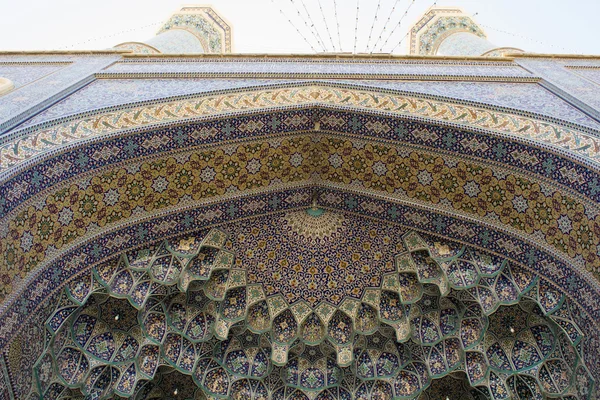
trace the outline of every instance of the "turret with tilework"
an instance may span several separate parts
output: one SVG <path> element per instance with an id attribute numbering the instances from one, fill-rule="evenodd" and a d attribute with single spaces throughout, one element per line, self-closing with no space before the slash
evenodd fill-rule
<path id="1" fill-rule="evenodd" d="M 144 42 L 126 42 L 115 46 L 115 48 L 131 50 L 135 53 L 144 54 L 208 54 L 231 53 L 232 49 L 231 30 L 230 24 L 223 19 L 213 8 L 206 6 L 183 6 L 181 10 L 171 16 L 161 27 L 154 37 Z"/>
<path id="2" fill-rule="evenodd" d="M 418 55 L 463 56 L 502 56 L 508 53 L 519 53 L 523 50 L 510 47 L 499 47 L 487 40 L 487 36 L 483 29 L 467 14 L 459 8 L 447 7 L 441 8 L 432 6 L 412 28 L 410 32 L 409 49 L 409 54 Z"/>

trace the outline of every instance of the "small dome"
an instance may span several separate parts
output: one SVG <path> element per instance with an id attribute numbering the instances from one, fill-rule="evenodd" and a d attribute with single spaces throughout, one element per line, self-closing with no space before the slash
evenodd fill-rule
<path id="1" fill-rule="evenodd" d="M 13 90 L 14 89 L 14 85 L 12 81 L 7 78 L 0 77 L 0 96 L 5 94 Z"/>

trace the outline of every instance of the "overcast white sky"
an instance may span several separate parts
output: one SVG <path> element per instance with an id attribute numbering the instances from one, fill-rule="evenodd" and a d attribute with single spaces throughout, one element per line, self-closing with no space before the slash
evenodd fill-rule
<path id="1" fill-rule="evenodd" d="M 0 0 L 0 50 L 103 49 L 127 41 L 142 41 L 153 36 L 162 22 L 186 2 L 181 0 L 32 0 L 26 1 Z M 489 39 L 497 45 L 518 47 L 532 52 L 600 54 L 600 0 L 440 0 L 436 4 L 459 6 L 475 17 L 487 32 Z M 304 2 L 323 40 L 332 48 L 320 8 L 321 3 L 334 43 L 338 43 L 333 0 L 212 0 L 212 6 L 233 25 L 234 51 L 242 53 L 312 53 L 311 48 L 281 14 L 280 8 L 288 15 L 316 49 L 320 49 L 310 31 L 296 13 L 295 4 L 301 9 Z M 336 0 L 343 51 L 353 51 L 357 1 L 361 10 L 358 25 L 357 52 L 364 52 L 373 25 L 371 45 L 375 43 L 396 0 Z M 433 4 L 434 0 L 415 0 L 408 13 L 382 50 L 387 53 L 405 36 L 408 28 Z M 376 50 L 389 35 L 413 0 L 398 0 L 395 12 Z M 393 53 L 406 54 L 406 40 Z M 379 3 L 378 19 L 372 26 Z"/>

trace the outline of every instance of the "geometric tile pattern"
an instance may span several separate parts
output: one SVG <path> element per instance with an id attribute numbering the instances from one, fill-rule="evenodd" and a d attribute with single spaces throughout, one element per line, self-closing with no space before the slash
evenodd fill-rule
<path id="1" fill-rule="evenodd" d="M 571 70 L 598 85 L 600 85 L 600 68 L 596 67 L 580 68 L 573 67 Z"/>
<path id="2" fill-rule="evenodd" d="M 19 129 L 39 124 L 50 120 L 96 109 L 142 101 L 148 101 L 164 97 L 188 95 L 198 93 L 254 86 L 274 85 L 283 82 L 276 80 L 196 79 L 98 79 L 19 126 Z"/>
<path id="3" fill-rule="evenodd" d="M 12 55 L 0 55 L 0 69 L 8 70 L 6 77 L 15 76 L 17 81 L 30 82 L 0 97 L 0 129 L 3 133 L 53 104 L 57 100 L 90 82 L 94 73 L 109 65 L 122 57 L 116 53 L 102 54 L 67 54 L 59 55 L 55 54 L 37 55 L 32 54 Z"/>
<path id="4" fill-rule="evenodd" d="M 17 88 L 24 86 L 55 72 L 68 65 L 70 63 L 33 63 L 28 65 L 24 63 L 12 63 L 0 62 L 0 76 L 10 79 L 14 84 L 16 89 Z"/>
<path id="5" fill-rule="evenodd" d="M 532 113 L 598 129 L 600 124 L 553 94 L 537 83 L 434 81 L 357 80 L 337 80 L 338 84 L 342 84 L 346 87 L 356 86 L 367 87 L 376 87 L 382 89 L 418 93 L 431 96 L 450 98 L 508 108 Z M 209 79 L 205 78 L 167 79 L 98 79 L 19 126 L 20 129 L 58 118 L 111 106 L 122 106 L 129 103 L 154 100 L 167 97 L 189 95 L 205 92 L 221 90 L 228 90 L 258 86 L 278 86 L 291 82 L 283 79 Z M 315 83 L 327 83 L 311 81 Z"/>
<path id="6" fill-rule="evenodd" d="M 151 213 L 182 206 L 190 202 L 224 198 L 232 194 L 281 188 L 290 185 L 322 184 L 386 195 L 398 199 L 430 204 L 492 224 L 500 224 L 524 235 L 536 235 L 538 243 L 567 256 L 581 259 L 590 272 L 597 278 L 600 217 L 592 203 L 532 180 L 527 176 L 465 160 L 443 157 L 424 151 L 382 143 L 375 145 L 360 140 L 326 135 L 305 134 L 275 140 L 248 142 L 201 149 L 107 169 L 83 180 L 68 181 L 47 191 L 39 201 L 24 202 L 20 207 L 7 215 L 6 238 L 0 245 L 7 270 L 3 274 L 0 296 L 10 295 L 13 279 L 24 279 L 53 250 L 59 250 L 76 243 L 99 227 L 107 227 L 135 217 L 141 213 Z M 412 135 L 436 135 L 435 131 L 415 131 Z M 483 146 L 468 140 L 461 140 L 469 146 Z M 250 203 L 244 206 L 249 211 L 258 206 Z M 517 246 L 505 243 L 506 248 Z"/>
<path id="7" fill-rule="evenodd" d="M 534 73 L 543 75 L 545 81 L 555 86 L 558 90 L 563 92 L 567 97 L 571 97 L 573 102 L 581 109 L 586 110 L 587 114 L 594 117 L 597 121 L 600 117 L 600 97 L 593 82 L 578 73 L 577 69 L 573 70 L 572 67 L 585 66 L 594 68 L 598 66 L 597 60 L 566 60 L 556 63 L 547 58 L 534 58 L 524 57 L 516 60 L 518 64 Z"/>
<path id="8" fill-rule="evenodd" d="M 476 37 L 486 39 L 486 35 L 484 32 L 470 16 L 464 14 L 461 9 L 453 8 L 430 9 L 412 28 L 410 32 L 410 54 L 425 55 L 436 55 L 442 43 L 450 36 L 454 34 L 466 32 Z M 470 48 L 468 47 L 459 52 L 451 52 L 448 54 L 478 55 L 482 55 L 478 48 Z"/>
<path id="9" fill-rule="evenodd" d="M 313 133 L 317 136 L 329 131 L 368 138 L 388 140 L 398 143 L 422 146 L 452 153 L 460 157 L 468 156 L 507 165 L 559 183 L 584 196 L 600 201 L 600 174 L 586 168 L 580 164 L 552 152 L 501 138 L 459 130 L 392 118 L 348 112 L 316 109 L 266 113 L 254 116 L 245 116 L 173 127 L 117 138 L 105 138 L 102 142 L 89 144 L 84 148 L 77 148 L 62 152 L 32 166 L 4 184 L 0 189 L 4 195 L 0 201 L 0 216 L 37 193 L 57 183 L 57 179 L 64 180 L 119 162 L 130 161 L 138 157 L 155 156 L 164 152 L 180 150 L 237 139 L 280 134 L 287 134 L 313 130 L 317 119 L 322 131 Z M 433 131 L 433 134 L 421 134 L 425 131 Z"/>
<path id="10" fill-rule="evenodd" d="M 211 7 L 205 7 L 189 6 L 181 8 L 181 11 L 171 16 L 169 20 L 163 24 L 157 33 L 159 35 L 165 32 L 173 30 L 184 30 L 194 35 L 201 43 L 205 53 L 231 53 L 231 28 Z M 180 53 L 186 53 L 185 49 L 180 49 Z"/>

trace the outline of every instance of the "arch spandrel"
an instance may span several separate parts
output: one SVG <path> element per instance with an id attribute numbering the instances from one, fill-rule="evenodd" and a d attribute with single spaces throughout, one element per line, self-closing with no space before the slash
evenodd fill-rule
<path id="1" fill-rule="evenodd" d="M 582 247 L 580 243 L 597 243 L 597 196 L 587 186 L 594 182 L 593 160 L 582 162 L 576 151 L 585 152 L 590 148 L 566 151 L 513 139 L 519 134 L 498 135 L 467 123 L 459 129 L 432 124 L 429 115 L 419 121 L 369 113 L 355 104 L 350 112 L 321 100 L 335 88 L 309 86 L 296 88 L 302 100 L 284 112 L 273 111 L 273 102 L 242 109 L 251 115 L 212 117 L 211 121 L 184 124 L 179 114 L 165 129 L 143 130 L 145 124 L 120 125 L 126 118 L 115 114 L 79 123 L 89 151 L 83 151 L 66 135 L 49 146 L 60 150 L 57 158 L 33 156 L 26 163 L 8 168 L 4 177 L 10 177 L 3 217 L 9 221 L 4 262 L 21 263 L 31 269 L 20 271 L 16 280 L 27 283 L 8 295 L 10 304 L 26 307 L 23 299 L 33 299 L 32 309 L 39 309 L 45 296 L 62 291 L 62 283 L 82 270 L 126 250 L 201 227 L 285 211 L 303 212 L 318 192 L 318 202 L 324 209 L 394 222 L 418 231 L 442 235 L 527 265 L 526 270 L 551 278 L 551 285 L 563 287 L 569 299 L 588 313 L 597 312 L 591 297 L 583 294 L 596 292 L 594 250 Z M 516 276 L 497 272 L 493 261 L 488 267 L 485 287 L 474 290 L 469 262 L 451 263 L 455 246 L 438 242 L 439 246 L 417 240 L 406 245 L 416 251 L 414 271 L 381 281 L 398 292 L 397 302 L 409 297 L 417 309 L 423 289 L 399 291 L 422 279 L 445 295 L 452 290 L 466 290 L 491 312 L 510 303 L 519 289 Z M 333 358 L 347 366 L 355 349 L 345 347 L 346 330 L 334 331 L 347 317 L 324 313 L 323 329 L 339 339 L 330 345 L 339 353 Z M 213 283 L 212 301 L 225 301 L 250 307 L 263 301 L 259 289 L 254 303 L 241 301 L 242 289 L 219 291 L 236 275 L 229 272 Z M 223 339 L 237 329 L 239 309 L 221 306 L 210 309 L 225 313 L 213 323 Z M 366 320 L 380 304 L 373 293 L 360 304 L 355 301 L 342 302 L 349 318 L 360 311 Z M 557 220 L 546 227 L 528 227 L 527 213 L 535 204 L 548 206 L 545 212 Z M 449 263 L 448 275 L 421 267 L 419 246 Z M 275 365 L 289 363 L 294 338 L 300 337 L 304 319 L 297 320 L 295 331 L 277 346 L 277 354 L 287 353 Z M 355 389 L 366 396 L 404 389 L 381 383 Z M 193 381 L 202 386 L 207 375 L 228 381 L 227 369 L 217 364 Z M 582 330 L 567 317 L 552 321 L 575 339 Z M 183 345 L 192 339 L 213 337 L 203 332 L 188 332 L 183 325 L 178 333 Z M 397 318 L 384 318 L 395 331 L 395 341 L 408 335 L 397 333 L 406 325 L 399 313 Z M 536 301 L 548 312 L 561 311 L 561 305 L 537 294 Z M 374 101 L 373 94 L 344 91 L 350 102 Z M 482 161 L 499 142 L 504 146 L 505 159 Z M 281 301 L 264 301 L 272 318 L 282 314 Z M 515 387 L 530 378 L 496 379 L 497 373 L 485 377 Z M 11 309 L 3 314 L 7 331 L 18 333 Z M 433 359 L 452 345 L 433 339 L 440 347 L 427 355 Z M 415 364 L 410 370 L 424 390 L 426 380 Z M 150 275 L 156 279 L 174 272 L 163 265 Z M 481 197 L 491 204 L 478 210 L 475 203 L 464 199 Z M 169 262 L 169 266 L 183 264 L 185 248 Z M 177 110 L 171 105 L 163 105 L 158 114 L 167 116 Z M 28 188 L 15 191 L 21 175 L 30 181 Z M 553 153 L 554 169 L 541 165 Z M 482 350 L 474 348 L 473 361 L 486 356 Z M 175 286 L 187 290 L 193 287 L 189 279 Z M 289 316 L 310 315 L 297 309 L 290 309 Z M 239 384 L 235 390 L 260 390 Z M 264 307 L 254 307 L 252 311 L 264 316 Z M 48 131 L 37 137 L 39 143 L 47 137 Z M 431 338 L 424 334 L 414 338 L 421 341 Z M 384 102 L 381 94 L 375 94 L 378 104 Z M 245 144 L 226 141 L 245 138 Z M 85 280 L 82 287 L 99 285 Z M 114 287 L 129 280 L 124 275 Z M 421 320 L 418 325 L 426 327 L 430 320 Z M 554 235 L 539 234 L 551 228 Z M 582 231 L 591 241 L 581 241 Z M 292 397 L 292 388 L 282 389 Z M 173 357 L 172 366 L 182 361 Z M 320 229 L 311 240 L 318 240 Z M 463 200 L 456 200 L 457 190 Z"/>

